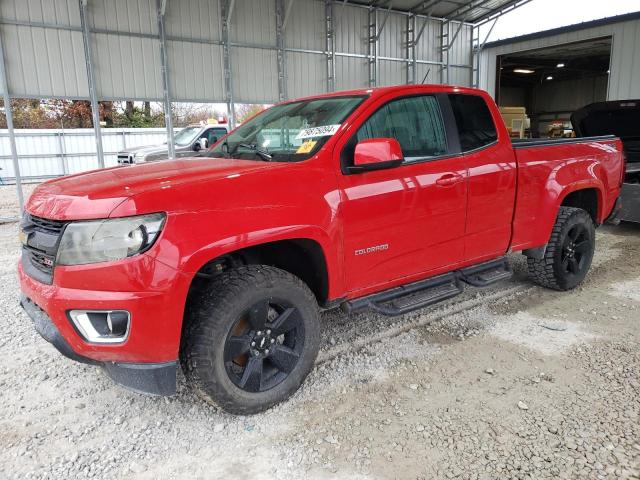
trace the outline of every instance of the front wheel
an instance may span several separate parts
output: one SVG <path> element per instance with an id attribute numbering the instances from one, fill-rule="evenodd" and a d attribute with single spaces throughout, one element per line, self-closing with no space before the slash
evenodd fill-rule
<path id="1" fill-rule="evenodd" d="M 255 265 L 234 269 L 217 276 L 207 289 L 190 307 L 181 348 L 181 363 L 187 379 L 204 399 L 217 404 L 230 413 L 243 414 L 258 413 L 286 399 L 297 390 L 313 366 L 319 349 L 319 315 L 315 297 L 306 285 L 298 278 L 274 267 Z"/>
<path id="2" fill-rule="evenodd" d="M 595 250 L 595 227 L 590 215 L 583 209 L 571 207 L 561 207 L 543 258 L 541 259 L 528 258 L 527 262 L 529 274 L 535 282 L 545 287 L 557 290 L 568 290 L 574 288 L 582 282 L 590 268 Z"/>

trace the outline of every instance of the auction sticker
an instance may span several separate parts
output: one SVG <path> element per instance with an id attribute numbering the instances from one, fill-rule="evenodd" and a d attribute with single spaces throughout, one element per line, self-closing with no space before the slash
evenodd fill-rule
<path id="1" fill-rule="evenodd" d="M 307 140 L 297 149 L 296 153 L 299 154 L 306 154 L 312 151 L 313 147 L 316 145 L 317 141 L 311 140 Z"/>
<path id="2" fill-rule="evenodd" d="M 341 126 L 339 123 L 335 125 L 330 125 L 314 127 L 302 129 L 295 138 L 298 139 L 303 139 L 316 137 L 331 136 L 335 134 Z"/>

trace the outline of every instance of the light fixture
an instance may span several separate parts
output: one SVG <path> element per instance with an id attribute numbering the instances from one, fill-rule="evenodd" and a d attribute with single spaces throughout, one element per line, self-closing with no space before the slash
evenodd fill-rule
<path id="1" fill-rule="evenodd" d="M 527 74 L 532 74 L 536 72 L 533 70 L 517 68 L 513 70 L 514 73 Z"/>
<path id="2" fill-rule="evenodd" d="M 557 68 L 564 68 L 565 66 L 565 64 L 563 63 L 558 63 L 557 66 Z"/>
<path id="3" fill-rule="evenodd" d="M 553 76 L 548 76 L 547 75 L 546 80 L 553 80 Z"/>

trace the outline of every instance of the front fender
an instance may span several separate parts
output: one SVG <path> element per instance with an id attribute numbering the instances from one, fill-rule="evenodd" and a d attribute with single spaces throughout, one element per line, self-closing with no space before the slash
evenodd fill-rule
<path id="1" fill-rule="evenodd" d="M 253 231 L 248 231 L 224 237 L 202 246 L 190 248 L 185 245 L 179 247 L 168 238 L 162 238 L 154 252 L 155 258 L 172 266 L 191 278 L 205 265 L 212 260 L 221 256 L 240 250 L 273 242 L 288 240 L 309 240 L 319 244 L 325 258 L 329 287 L 329 298 L 336 298 L 343 290 L 342 275 L 340 271 L 339 253 L 335 247 L 335 240 L 320 227 L 311 225 L 291 225 L 289 226 L 282 226 Z"/>

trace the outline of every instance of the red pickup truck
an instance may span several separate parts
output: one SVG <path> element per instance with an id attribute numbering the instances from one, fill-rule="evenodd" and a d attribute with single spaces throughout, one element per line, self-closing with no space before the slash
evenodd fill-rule
<path id="1" fill-rule="evenodd" d="M 283 103 L 264 111 L 219 141 L 205 157 L 94 171 L 45 182 L 30 196 L 21 225 L 22 258 L 18 268 L 23 296 L 21 302 L 40 334 L 69 358 L 102 366 L 115 381 L 136 391 L 158 394 L 175 393 L 178 362 L 199 395 L 234 413 L 254 413 L 265 409 L 295 393 L 313 366 L 320 344 L 319 309 L 341 307 L 347 312 L 365 309 L 396 316 L 459 294 L 465 285 L 484 286 L 512 275 L 504 254 L 521 250 L 527 257 L 532 279 L 545 287 L 566 291 L 581 283 L 590 267 L 595 245 L 594 228 L 616 213 L 624 171 L 622 145 L 615 136 L 512 143 L 493 100 L 483 91 L 446 86 L 420 85 L 340 92 Z"/>

